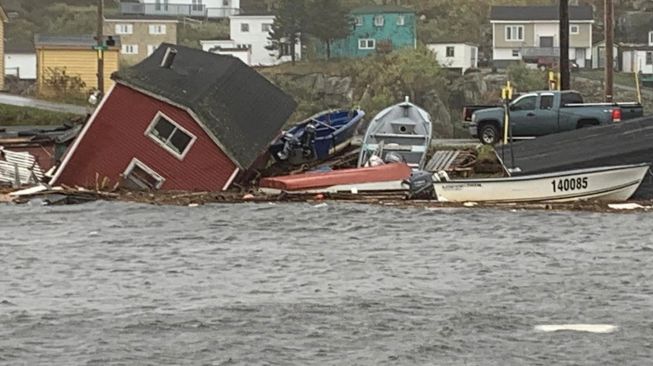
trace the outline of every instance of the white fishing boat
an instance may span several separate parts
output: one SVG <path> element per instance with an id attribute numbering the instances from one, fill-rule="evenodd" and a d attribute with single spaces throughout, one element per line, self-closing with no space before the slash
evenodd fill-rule
<path id="1" fill-rule="evenodd" d="M 438 201 L 453 202 L 567 202 L 587 200 L 614 202 L 626 201 L 634 194 L 650 168 L 650 163 L 601 167 L 526 176 L 482 179 L 448 180 L 445 174 L 439 173 L 435 175 L 433 185 Z"/>
<path id="2" fill-rule="evenodd" d="M 431 117 L 426 111 L 412 103 L 406 97 L 406 101 L 387 108 L 377 114 L 368 127 L 362 144 L 357 167 L 369 166 L 374 155 L 384 161 L 389 153 L 399 154 L 412 169 L 423 169 L 426 162 L 426 156 L 431 140 L 432 128 Z"/>

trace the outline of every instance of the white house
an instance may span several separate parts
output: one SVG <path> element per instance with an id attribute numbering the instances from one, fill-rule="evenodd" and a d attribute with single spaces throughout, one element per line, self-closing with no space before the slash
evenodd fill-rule
<path id="1" fill-rule="evenodd" d="M 34 46 L 32 45 L 27 46 L 15 45 L 8 43 L 6 47 L 4 58 L 5 64 L 4 76 L 15 76 L 22 80 L 35 80 L 37 77 L 37 61 L 36 52 Z"/>
<path id="2" fill-rule="evenodd" d="M 240 13 L 240 0 L 133 0 L 129 1 L 121 1 L 120 6 L 121 14 L 136 14 L 166 16 L 182 16 L 195 17 L 218 18 L 226 18 Z"/>
<path id="3" fill-rule="evenodd" d="M 271 44 L 269 38 L 269 32 L 274 21 L 274 15 L 266 14 L 253 14 L 249 15 L 238 15 L 230 17 L 230 40 L 204 40 L 200 42 L 204 51 L 232 55 L 239 58 L 251 66 L 269 66 L 274 65 L 292 60 L 291 59 L 287 46 L 280 50 L 270 50 L 266 48 Z M 301 44 L 296 44 L 295 51 L 297 60 L 301 59 Z M 242 51 L 249 50 L 249 52 Z"/>
<path id="4" fill-rule="evenodd" d="M 621 71 L 626 72 L 640 72 L 644 74 L 653 74 L 653 46 L 622 45 L 622 58 Z"/>
<path id="5" fill-rule="evenodd" d="M 592 68 L 595 69 L 604 68 L 606 63 L 606 53 L 605 42 L 604 40 L 594 44 L 592 50 Z M 619 46 L 615 43 L 613 47 L 613 64 L 616 70 L 619 68 L 619 54 L 620 50 Z"/>
<path id="6" fill-rule="evenodd" d="M 529 63 L 550 63 L 560 58 L 559 11 L 558 6 L 491 6 L 490 22 L 492 27 L 493 65 L 497 67 L 505 67 L 512 63 L 523 61 Z M 569 58 L 582 68 L 591 66 L 593 16 L 593 7 L 584 5 L 582 6 L 569 6 L 569 13 L 570 24 L 569 31 Z"/>
<path id="7" fill-rule="evenodd" d="M 439 65 L 445 68 L 460 69 L 462 73 L 471 68 L 478 68 L 478 48 L 476 45 L 468 43 L 452 43 L 443 42 L 439 43 L 434 43 L 426 45 L 434 54 Z"/>

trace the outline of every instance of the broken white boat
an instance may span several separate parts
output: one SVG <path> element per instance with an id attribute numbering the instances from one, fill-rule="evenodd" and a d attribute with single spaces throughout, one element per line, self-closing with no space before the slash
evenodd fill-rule
<path id="1" fill-rule="evenodd" d="M 601 167 L 526 176 L 482 179 L 448 180 L 446 174 L 436 173 L 433 184 L 437 200 L 445 202 L 567 202 L 589 200 L 612 202 L 620 202 L 628 200 L 636 191 L 650 168 L 649 162 L 641 164 Z"/>

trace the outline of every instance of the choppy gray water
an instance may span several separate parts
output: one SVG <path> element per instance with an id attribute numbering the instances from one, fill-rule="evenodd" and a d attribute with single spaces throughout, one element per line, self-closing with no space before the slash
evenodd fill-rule
<path id="1" fill-rule="evenodd" d="M 304 204 L 217 205 L 192 208 L 108 203 L 62 207 L 0 206 L 0 365 L 282 365 L 641 365 L 653 363 L 653 216 L 649 214 L 620 214 L 402 209 L 330 203 L 325 208 Z M 537 324 L 600 323 L 618 325 L 619 331 L 608 334 L 569 332 L 543 333 L 532 329 Z"/>

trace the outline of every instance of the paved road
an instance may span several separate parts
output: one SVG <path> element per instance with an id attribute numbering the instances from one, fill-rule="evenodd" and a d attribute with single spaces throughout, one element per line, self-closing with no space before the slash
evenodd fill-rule
<path id="1" fill-rule="evenodd" d="M 3 93 L 0 93 L 0 104 L 4 104 L 23 107 L 29 107 L 44 110 L 81 115 L 87 115 L 87 108 L 83 106 L 73 105 L 46 101 Z"/>

